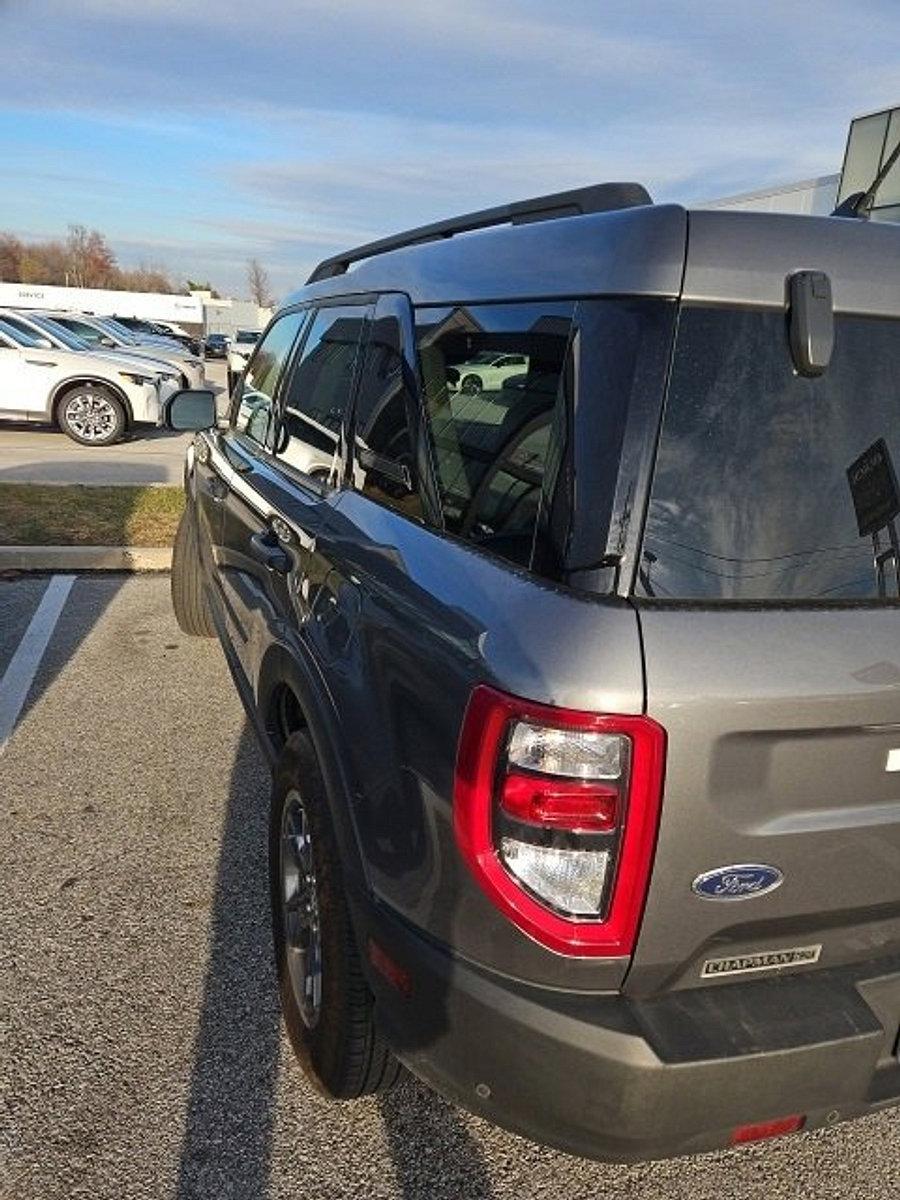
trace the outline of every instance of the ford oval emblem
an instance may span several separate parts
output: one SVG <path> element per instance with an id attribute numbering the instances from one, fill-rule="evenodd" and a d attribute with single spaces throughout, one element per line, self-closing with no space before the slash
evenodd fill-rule
<path id="1" fill-rule="evenodd" d="M 754 898 L 768 893 L 780 886 L 784 878 L 783 873 L 776 867 L 759 864 L 738 864 L 719 868 L 700 875 L 692 882 L 692 890 L 699 896 L 706 899 L 721 901 L 733 901 Z"/>

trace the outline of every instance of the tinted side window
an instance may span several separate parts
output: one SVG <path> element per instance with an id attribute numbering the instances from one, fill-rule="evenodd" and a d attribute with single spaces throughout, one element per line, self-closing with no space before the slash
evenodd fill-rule
<path id="1" fill-rule="evenodd" d="M 93 327 L 76 319 L 63 315 L 55 318 L 68 329 L 86 342 L 91 345 L 96 345 L 100 343 L 102 336 L 101 332 Z"/>
<path id="2" fill-rule="evenodd" d="M 370 329 L 364 355 L 354 419 L 354 482 L 357 488 L 372 499 L 416 519 L 422 518 L 422 503 L 416 480 L 415 453 L 415 415 L 417 400 L 414 381 L 404 360 L 403 327 L 392 298 L 386 297 L 380 302 Z"/>
<path id="3" fill-rule="evenodd" d="M 292 370 L 286 386 L 275 453 L 283 462 L 323 483 L 335 483 L 339 472 L 344 417 L 351 399 L 358 353 L 368 309 L 360 305 L 322 308 L 316 314 L 306 335 L 300 356 Z"/>
<path id="4" fill-rule="evenodd" d="M 844 316 L 836 319 L 834 356 L 827 371 L 819 378 L 800 378 L 792 368 L 783 313 L 686 308 L 681 315 L 636 591 L 646 598 L 718 601 L 836 601 L 897 599 L 899 586 L 890 546 L 900 520 L 896 465 L 900 463 L 900 330 L 896 321 Z"/>
<path id="5" fill-rule="evenodd" d="M 570 334 L 574 303 L 551 301 L 417 310 L 417 342 L 444 524 L 449 531 L 476 542 L 500 556 L 523 565 L 530 565 L 543 478 L 549 452 L 558 387 Z"/>
<path id="6" fill-rule="evenodd" d="M 238 386 L 233 401 L 233 425 L 236 431 L 245 435 L 261 445 L 268 445 L 277 388 L 285 368 L 298 333 L 307 317 L 307 313 L 302 311 L 285 314 L 272 325 L 253 354 Z"/>

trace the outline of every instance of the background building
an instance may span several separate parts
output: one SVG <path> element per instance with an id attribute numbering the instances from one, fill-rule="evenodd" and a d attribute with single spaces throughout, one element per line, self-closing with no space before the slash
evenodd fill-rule
<path id="1" fill-rule="evenodd" d="M 829 215 L 839 203 L 854 193 L 868 190 L 887 158 L 900 140 L 900 106 L 862 115 L 851 120 L 842 169 L 837 174 L 783 184 L 706 202 L 702 207 L 723 208 L 816 215 Z M 870 219 L 900 221 L 900 161 L 891 170 L 877 192 Z"/>
<path id="2" fill-rule="evenodd" d="M 840 175 L 834 174 L 744 193 L 707 202 L 703 207 L 710 208 L 730 208 L 770 212 L 792 213 L 806 215 L 827 215 L 832 212 L 836 205 Z"/>
<path id="3" fill-rule="evenodd" d="M 239 329 L 263 329 L 271 317 L 272 309 L 258 307 L 254 302 L 229 299 L 213 299 L 209 292 L 194 292 L 189 295 L 134 292 L 19 283 L 0 283 L 0 307 L 9 307 L 79 311 L 100 316 L 116 316 L 175 322 L 195 333 L 219 332 L 231 335 Z"/>

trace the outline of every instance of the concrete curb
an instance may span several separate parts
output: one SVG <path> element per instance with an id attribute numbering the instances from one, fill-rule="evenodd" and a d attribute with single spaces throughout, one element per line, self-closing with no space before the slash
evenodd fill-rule
<path id="1" fill-rule="evenodd" d="M 167 547 L 80 546 L 0 546 L 0 571 L 33 571 L 37 572 L 82 571 L 159 572 L 171 570 L 172 550 Z"/>

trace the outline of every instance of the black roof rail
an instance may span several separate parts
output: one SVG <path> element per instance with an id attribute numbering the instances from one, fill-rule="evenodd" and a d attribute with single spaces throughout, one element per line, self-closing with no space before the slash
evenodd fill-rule
<path id="1" fill-rule="evenodd" d="M 602 212 L 653 204 L 650 195 L 640 183 L 609 182 L 520 201 L 440 221 L 369 243 L 323 260 L 314 270 L 307 281 L 308 284 L 343 274 L 352 263 L 407 246 L 451 237 L 456 234 L 506 224 L 523 224 L 571 216 Z"/>

